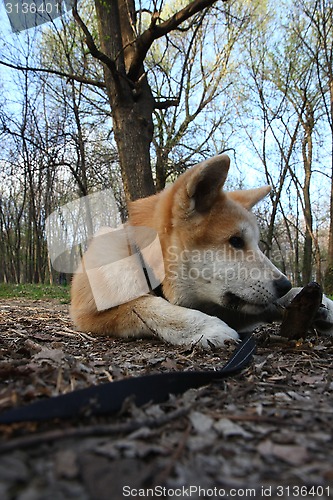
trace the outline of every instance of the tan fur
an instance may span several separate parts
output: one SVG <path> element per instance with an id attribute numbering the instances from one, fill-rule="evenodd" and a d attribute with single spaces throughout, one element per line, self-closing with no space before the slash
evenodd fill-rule
<path id="1" fill-rule="evenodd" d="M 165 299 L 148 294 L 105 311 L 98 311 L 83 263 L 73 279 L 71 294 L 71 316 L 78 329 L 100 335 L 135 336 L 155 335 L 171 343 L 189 345 L 197 342 L 207 348 L 214 344 L 220 347 L 226 338 L 237 338 L 237 333 L 224 322 L 224 314 L 229 317 L 233 307 L 229 310 L 229 296 L 237 295 L 240 289 L 240 303 L 246 314 L 253 309 L 254 313 L 276 299 L 273 282 L 283 275 L 265 258 L 261 261 L 262 255 L 258 248 L 258 232 L 254 218 L 248 210 L 269 192 L 269 187 L 230 193 L 222 191 L 229 167 L 229 159 L 223 155 L 202 163 L 185 172 L 173 185 L 156 195 L 134 202 L 129 209 L 129 223 L 133 226 L 143 226 L 153 228 L 158 234 L 163 254 L 166 275 L 162 285 Z M 221 278 L 221 300 L 219 296 L 219 281 L 213 272 L 215 263 L 210 262 L 212 278 L 196 282 L 185 276 L 179 277 L 184 266 L 178 259 L 188 251 L 191 258 L 193 252 L 215 251 L 223 251 L 235 269 L 239 257 L 229 241 L 234 235 L 246 239 L 241 258 L 242 265 L 259 267 L 267 272 L 268 277 L 264 283 L 243 283 L 240 278 L 235 290 Z M 206 314 L 206 307 L 217 306 L 219 318 Z M 206 270 L 204 265 L 193 262 L 200 272 Z M 219 271 L 224 272 L 224 262 L 218 262 Z M 254 264 L 248 264 L 250 257 L 254 260 Z M 250 287 L 243 292 L 244 285 Z"/>

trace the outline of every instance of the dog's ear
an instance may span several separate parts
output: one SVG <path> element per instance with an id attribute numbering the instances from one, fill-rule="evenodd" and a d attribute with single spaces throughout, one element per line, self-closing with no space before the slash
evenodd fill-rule
<path id="1" fill-rule="evenodd" d="M 197 212 L 202 213 L 209 211 L 217 199 L 226 180 L 230 163 L 230 158 L 225 154 L 216 156 L 204 161 L 193 168 L 186 185 L 187 195 L 194 203 L 194 208 Z"/>
<path id="2" fill-rule="evenodd" d="M 271 188 L 270 186 L 265 186 L 253 189 L 243 190 L 239 190 L 228 193 L 228 197 L 237 202 L 247 209 L 250 210 L 270 192 Z"/>

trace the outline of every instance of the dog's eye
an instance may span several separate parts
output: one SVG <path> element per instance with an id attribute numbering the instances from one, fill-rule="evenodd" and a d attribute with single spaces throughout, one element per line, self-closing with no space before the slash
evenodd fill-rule
<path id="1" fill-rule="evenodd" d="M 232 236 L 229 240 L 230 245 L 237 249 L 240 249 L 244 248 L 245 244 L 245 242 L 243 238 L 238 236 Z"/>

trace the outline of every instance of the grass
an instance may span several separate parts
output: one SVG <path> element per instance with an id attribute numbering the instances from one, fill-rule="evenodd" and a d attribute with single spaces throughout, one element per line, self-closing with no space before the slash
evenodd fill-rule
<path id="1" fill-rule="evenodd" d="M 63 303 L 69 303 L 70 300 L 69 295 L 69 286 L 54 285 L 34 284 L 12 284 L 0 283 L 0 299 L 3 298 L 9 299 L 12 298 L 24 298 L 34 300 L 56 299 Z"/>
<path id="2" fill-rule="evenodd" d="M 70 286 L 56 285 L 32 284 L 12 284 L 0 283 L 0 299 L 20 298 L 24 298 L 32 300 L 38 300 L 57 299 L 61 303 L 70 303 Z M 327 295 L 332 301 L 333 299 L 333 295 Z"/>

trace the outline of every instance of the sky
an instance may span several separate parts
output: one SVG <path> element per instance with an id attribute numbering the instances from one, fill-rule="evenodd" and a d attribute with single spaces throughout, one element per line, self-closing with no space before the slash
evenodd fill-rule
<path id="1" fill-rule="evenodd" d="M 10 33 L 11 33 L 11 29 L 9 21 L 5 8 L 5 1 L 7 0 L 1 0 L 0 3 L 0 13 L 1 25 L 0 29 L 1 33 L 6 35 Z"/>
<path id="2" fill-rule="evenodd" d="M 248 187 L 255 187 L 265 182 L 263 174 L 263 169 L 260 162 L 249 145 L 244 134 L 243 136 L 238 136 L 236 142 L 231 138 L 230 146 L 235 148 L 235 154 L 231 151 L 229 153 L 232 159 L 232 171 L 236 178 L 243 180 Z M 31 43 L 33 49 L 35 35 L 40 31 L 33 28 L 24 32 L 14 33 L 11 31 L 10 24 L 5 11 L 4 0 L 0 0 L 0 17 L 2 21 L 0 26 L 1 38 L 10 45 L 17 47 L 17 55 L 21 52 L 23 54 L 28 42 Z M 15 71 L 7 69 L 3 66 L 0 66 L 0 83 L 5 84 L 6 89 L 10 91 L 13 95 L 17 91 L 16 87 L 12 85 L 12 81 L 15 75 Z M 256 129 L 256 133 L 259 149 L 261 139 L 260 123 Z M 326 183 L 324 179 L 319 179 L 319 187 Z M 0 59 L 3 54 L 3 47 L 0 43 Z M 325 163 L 329 163 L 329 158 L 325 158 Z M 254 113 L 253 123 L 256 118 Z M 13 109 L 15 109 L 15 105 L 13 102 Z"/>

